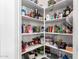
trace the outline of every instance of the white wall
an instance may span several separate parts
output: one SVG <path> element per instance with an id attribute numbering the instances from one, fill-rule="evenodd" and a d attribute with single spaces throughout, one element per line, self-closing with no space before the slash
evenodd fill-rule
<path id="1" fill-rule="evenodd" d="M 17 39 L 17 35 L 18 31 L 16 26 L 17 26 L 16 20 L 17 20 L 19 19 L 16 19 L 15 14 L 15 4 L 16 6 L 15 1 L 17 0 L 0 0 L 0 59 L 17 59 L 14 57 L 17 57 L 17 52 L 16 54 L 17 50 L 16 49 L 16 53 L 15 51 L 17 44 L 16 46 Z M 17 9 L 16 10 L 17 12 Z M 16 41 L 15 42 L 15 40 L 16 40 Z"/>
<path id="2" fill-rule="evenodd" d="M 78 3 L 79 1 L 77 0 L 73 0 L 74 3 L 73 4 L 74 9 L 73 18 L 74 19 L 73 22 L 73 28 L 74 26 L 73 33 L 74 33 L 73 36 L 73 42 L 74 52 L 73 59 L 78 59 L 78 49 L 79 51 L 78 46 L 78 38 L 79 40 L 78 35 L 79 33 L 78 26 L 79 28 L 78 23 L 79 25 L 78 21 L 79 23 L 78 19 L 79 21 L 78 16 L 78 11 L 79 13 L 78 8 Z M 75 16 L 75 17 L 74 18 L 74 16 Z"/>

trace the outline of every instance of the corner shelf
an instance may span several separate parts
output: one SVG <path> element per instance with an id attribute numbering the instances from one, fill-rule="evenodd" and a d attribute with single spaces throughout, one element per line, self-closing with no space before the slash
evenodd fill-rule
<path id="1" fill-rule="evenodd" d="M 62 0 L 56 3 L 57 4 L 52 5 L 45 9 L 46 13 L 46 15 L 49 11 L 53 10 L 57 10 L 65 7 L 69 5 L 72 5 L 73 1 L 74 0 Z"/>
<path id="2" fill-rule="evenodd" d="M 65 52 L 71 54 L 72 54 L 74 53 L 63 49 L 58 49 L 60 48 L 54 47 L 55 46 L 48 44 L 44 44 L 47 46 L 60 51 Z"/>
<path id="3" fill-rule="evenodd" d="M 56 19 L 44 21 L 47 23 L 54 22 L 66 21 L 73 20 L 73 11 L 66 17 L 61 17 L 63 18 L 59 19 L 60 18 Z"/>
<path id="4" fill-rule="evenodd" d="M 45 33 L 43 32 L 39 32 L 37 33 L 22 33 L 23 37 L 25 35 L 37 35 Z"/>
<path id="5" fill-rule="evenodd" d="M 30 21 L 41 22 L 45 22 L 42 20 L 38 19 L 27 16 L 22 16 L 23 21 L 24 20 Z"/>
<path id="6" fill-rule="evenodd" d="M 48 20 L 44 21 L 47 23 L 54 22 L 64 21 L 66 18 L 67 17 L 62 17 L 64 18 L 58 19 Z"/>
<path id="7" fill-rule="evenodd" d="M 22 52 L 22 54 L 24 54 L 33 50 L 43 46 L 42 44 L 36 44 L 38 45 L 31 46 L 27 48 L 25 52 Z"/>
<path id="8" fill-rule="evenodd" d="M 48 34 L 59 35 L 63 35 L 66 36 L 64 35 L 68 36 L 66 35 L 72 36 L 74 34 L 62 33 L 55 33 L 51 32 L 47 32 L 44 34 Z"/>
<path id="9" fill-rule="evenodd" d="M 41 12 L 39 13 L 43 13 L 43 8 L 35 3 L 31 2 L 33 1 L 26 0 L 22 0 L 22 5 L 23 5 L 32 9 L 37 9 Z"/>
<path id="10" fill-rule="evenodd" d="M 38 9 L 39 12 L 40 12 L 40 14 L 44 14 L 44 13 L 47 14 L 49 11 L 53 10 L 54 11 L 54 10 L 57 10 L 66 7 L 67 5 L 71 5 L 73 3 L 73 0 L 62 0 L 60 2 L 58 2 L 56 4 L 52 5 L 47 8 L 45 8 L 45 11 L 44 8 L 43 8 L 35 3 L 33 3 L 32 1 L 29 0 L 22 0 L 22 5 L 31 8 L 31 9 Z M 45 26 L 45 22 L 47 23 L 50 23 L 50 22 L 60 22 L 60 21 L 64 21 L 65 20 L 68 21 L 68 19 L 73 18 L 73 12 L 70 13 L 70 15 L 68 15 L 67 17 L 63 17 L 62 19 L 54 19 L 53 21 L 50 20 L 49 21 L 42 20 L 34 18 L 28 16 L 22 16 L 22 22 L 23 20 L 31 21 L 31 22 L 33 21 L 38 23 L 38 22 L 41 22 L 44 23 Z M 74 53 L 63 49 L 60 49 L 53 46 L 49 44 L 43 44 L 43 45 L 42 44 L 39 44 L 34 46 L 31 46 L 27 48 L 25 52 L 22 52 L 22 54 L 28 53 L 26 53 L 43 46 L 47 46 L 60 51 L 62 51 L 62 52 L 66 52 L 66 53 L 73 54 Z M 53 33 L 53 32 L 46 32 L 44 31 L 44 32 L 38 32 L 38 33 L 22 33 L 22 36 L 26 36 L 26 35 L 40 35 L 40 34 L 51 34 L 52 35 L 53 34 L 53 35 L 64 35 L 64 36 L 73 36 L 73 34 L 68 34 L 68 33 Z M 46 55 L 39 55 L 38 57 L 36 57 L 36 59 L 40 59 L 47 56 Z M 46 39 L 44 38 L 44 40 Z M 45 16 L 45 15 L 44 16 Z M 67 19 L 67 20 L 66 19 Z M 44 50 L 45 51 L 45 50 Z"/>

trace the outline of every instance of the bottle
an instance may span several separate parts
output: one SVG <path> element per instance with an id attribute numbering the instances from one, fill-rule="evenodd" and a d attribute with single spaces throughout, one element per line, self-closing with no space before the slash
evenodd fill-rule
<path id="1" fill-rule="evenodd" d="M 52 21 L 54 20 L 54 16 L 52 14 L 50 18 L 51 18 L 51 22 Z"/>
<path id="2" fill-rule="evenodd" d="M 59 32 L 62 33 L 63 33 L 63 30 L 61 26 L 60 25 L 60 29 Z"/>
<path id="3" fill-rule="evenodd" d="M 23 8 L 21 11 L 23 16 L 27 15 L 26 14 L 26 12 Z"/>
<path id="4" fill-rule="evenodd" d="M 31 18 L 32 16 L 32 10 L 31 8 L 29 15 Z"/>
<path id="5" fill-rule="evenodd" d="M 32 40 L 32 45 L 34 45 L 34 40 Z"/>
<path id="6" fill-rule="evenodd" d="M 58 18 L 57 17 L 57 13 L 54 13 L 54 19 Z"/>
<path id="7" fill-rule="evenodd" d="M 22 24 L 22 33 L 25 33 L 25 24 Z"/>
<path id="8" fill-rule="evenodd" d="M 33 32 L 32 27 L 31 25 L 27 26 L 29 27 L 29 33 L 32 33 Z"/>
<path id="9" fill-rule="evenodd" d="M 62 13 L 59 12 L 58 17 L 59 20 L 62 19 L 62 15 L 63 17 Z"/>
<path id="10" fill-rule="evenodd" d="M 23 42 L 22 40 L 22 51 L 23 53 L 26 49 L 26 42 Z"/>
<path id="11" fill-rule="evenodd" d="M 37 27 L 36 31 L 39 32 L 40 32 L 40 26 L 37 26 Z"/>
<path id="12" fill-rule="evenodd" d="M 48 14 L 47 13 L 46 18 L 47 21 L 50 20 L 50 15 Z"/>
<path id="13" fill-rule="evenodd" d="M 41 32 L 45 31 L 44 30 L 44 27 L 42 25 L 40 28 Z"/>
<path id="14" fill-rule="evenodd" d="M 64 25 L 62 29 L 64 34 L 65 32 L 66 34 L 66 27 Z"/>
<path id="15" fill-rule="evenodd" d="M 26 14 L 26 7 L 24 6 L 22 6 L 21 13 L 24 17 Z"/>
<path id="16" fill-rule="evenodd" d="M 60 27 L 56 25 L 54 27 L 54 32 L 59 33 Z"/>
<path id="17" fill-rule="evenodd" d="M 35 18 L 35 14 L 36 14 L 34 9 L 33 12 L 33 18 Z"/>
<path id="18" fill-rule="evenodd" d="M 53 30 L 53 26 L 49 26 L 49 32 L 52 32 Z"/>
<path id="19" fill-rule="evenodd" d="M 37 8 L 36 10 L 35 8 L 35 18 L 39 19 L 38 12 Z"/>

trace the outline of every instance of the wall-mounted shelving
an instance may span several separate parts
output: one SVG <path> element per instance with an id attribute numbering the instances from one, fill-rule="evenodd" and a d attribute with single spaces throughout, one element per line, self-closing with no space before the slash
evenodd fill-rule
<path id="1" fill-rule="evenodd" d="M 23 36 L 28 35 L 39 35 L 44 33 L 45 32 L 40 32 L 38 33 L 22 33 Z"/>
<path id="2" fill-rule="evenodd" d="M 58 22 L 66 20 L 66 17 L 61 17 L 63 18 L 59 19 L 48 20 L 44 21 L 47 23 L 54 22 Z"/>
<path id="3" fill-rule="evenodd" d="M 62 33 L 55 33 L 51 32 L 47 32 L 44 34 L 48 34 L 57 35 L 62 35 L 67 36 L 65 35 L 71 36 L 74 34 Z"/>
<path id="4" fill-rule="evenodd" d="M 52 11 L 58 10 L 61 9 L 69 5 L 73 6 L 72 2 L 73 3 L 73 0 L 62 0 L 56 3 L 56 4 L 49 6 L 48 8 L 43 8 L 37 4 L 36 3 L 34 3 L 31 1 L 30 0 L 22 0 L 22 5 L 27 7 L 31 9 L 38 9 L 39 13 L 42 14 L 43 16 L 42 15 L 43 19 L 41 20 L 40 19 L 33 18 L 26 15 L 26 16 L 21 16 L 22 17 L 22 21 L 24 21 L 24 24 L 26 24 L 26 21 L 28 23 L 29 22 L 29 24 L 33 24 L 33 22 L 36 22 L 34 23 L 36 25 L 35 23 L 39 24 L 39 23 L 44 26 L 44 30 L 45 30 L 46 26 L 48 26 L 48 24 L 52 23 L 52 24 L 57 22 L 59 23 L 63 21 L 67 21 L 67 22 L 70 22 L 70 19 L 71 19 L 71 21 L 73 21 L 73 11 L 68 15 L 69 16 L 63 17 L 59 19 L 58 17 L 57 19 L 53 19 L 53 20 L 45 20 L 44 18 L 46 17 L 47 14 Z M 58 51 L 59 51 L 73 55 L 73 52 L 68 51 L 64 49 L 61 49 L 54 47 L 53 45 L 50 45 L 50 44 L 45 44 L 46 42 L 43 42 L 43 44 L 38 44 L 38 45 L 31 46 L 27 48 L 25 52 L 22 52 L 22 56 L 24 54 L 31 51 L 41 47 L 44 46 L 44 55 L 39 55 L 36 57 L 36 59 L 40 59 L 44 57 L 47 57 L 47 55 L 45 54 L 45 46 L 47 46 L 53 49 L 59 50 Z M 59 35 L 59 36 L 69 36 L 72 37 L 73 36 L 73 33 L 54 33 L 54 32 L 46 32 L 44 31 L 42 32 L 42 31 L 41 32 L 34 32 L 34 33 L 22 33 L 22 36 L 28 36 L 30 37 L 34 35 L 41 35 L 42 34 L 44 35 L 44 38 L 43 37 L 44 41 L 45 41 L 46 38 L 45 37 L 46 35 Z M 49 57 L 48 59 L 50 59 Z M 25 20 L 25 21 L 24 20 Z M 29 21 L 30 21 L 30 22 Z M 53 25 L 52 25 L 53 26 Z"/>

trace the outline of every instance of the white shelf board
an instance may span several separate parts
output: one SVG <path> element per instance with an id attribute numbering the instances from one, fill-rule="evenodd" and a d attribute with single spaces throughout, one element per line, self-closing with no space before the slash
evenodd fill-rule
<path id="1" fill-rule="evenodd" d="M 45 32 L 45 34 L 49 34 L 60 35 L 67 35 L 70 36 L 68 35 L 72 36 L 74 34 L 62 33 L 57 33 L 49 32 Z"/>
<path id="2" fill-rule="evenodd" d="M 37 33 L 22 33 L 22 35 L 34 35 L 43 34 L 45 32 L 41 32 Z"/>
<path id="3" fill-rule="evenodd" d="M 33 1 L 27 0 L 22 0 L 22 5 L 32 9 L 38 9 L 39 12 L 43 14 L 43 8 L 35 3 L 31 2 Z"/>
<path id="4" fill-rule="evenodd" d="M 38 19 L 27 16 L 22 16 L 23 21 L 24 20 L 31 21 L 41 22 L 45 22 L 42 20 Z"/>
<path id="5" fill-rule="evenodd" d="M 58 22 L 63 21 L 67 18 L 65 17 L 61 17 L 63 18 L 59 19 L 48 20 L 44 21 L 47 23 L 50 22 L 48 23 L 53 22 Z"/>
<path id="6" fill-rule="evenodd" d="M 54 47 L 55 46 L 48 44 L 44 44 L 47 46 L 60 51 L 65 52 L 71 54 L 72 54 L 74 53 L 63 49 L 58 49 L 60 48 Z"/>
<path id="7" fill-rule="evenodd" d="M 36 44 L 38 45 L 28 47 L 25 52 L 22 52 L 22 54 L 24 54 L 33 50 L 43 46 L 42 44 Z"/>
<path id="8" fill-rule="evenodd" d="M 73 0 L 62 0 L 56 3 L 57 4 L 52 5 L 45 9 L 46 13 L 46 14 L 52 10 L 50 9 L 57 10 L 63 8 L 69 5 L 72 5 L 73 7 Z"/>

